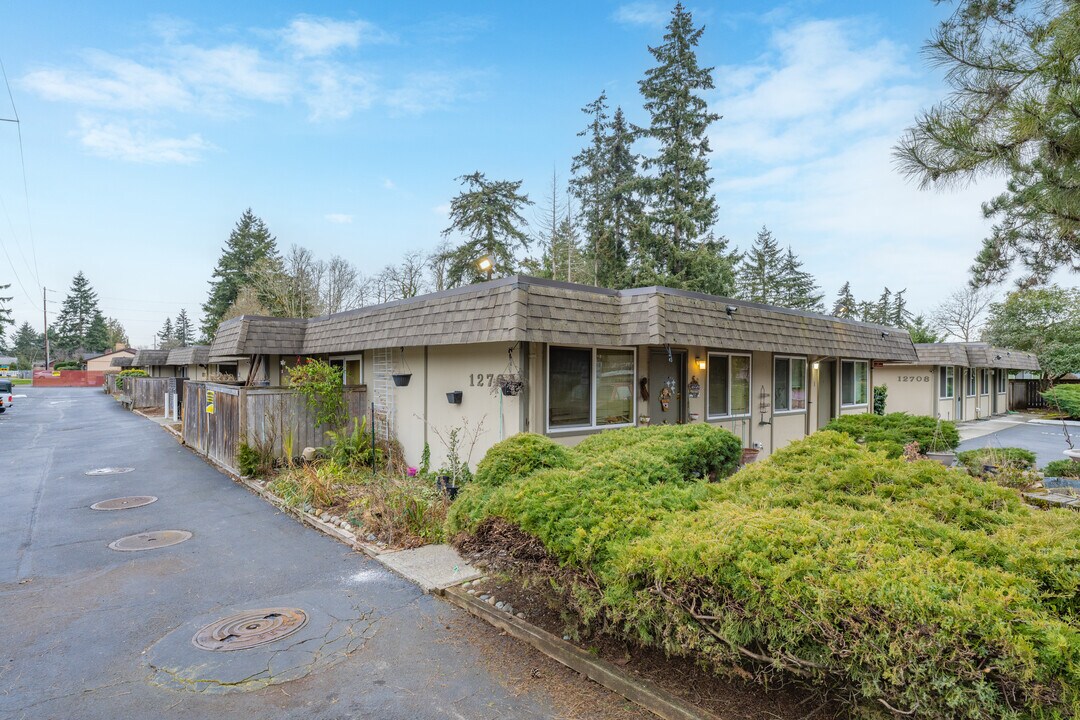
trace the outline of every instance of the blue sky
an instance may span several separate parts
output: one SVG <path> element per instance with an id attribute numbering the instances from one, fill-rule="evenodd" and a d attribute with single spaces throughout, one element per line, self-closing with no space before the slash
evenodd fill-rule
<path id="1" fill-rule="evenodd" d="M 480 170 L 495 178 L 522 179 L 534 200 L 542 200 L 554 169 L 565 180 L 585 120 L 579 109 L 603 91 L 636 122 L 645 122 L 636 83 L 651 60 L 646 45 L 659 42 L 670 6 L 651 2 L 320 3 L 299 8 L 281 3 L 6 3 L 0 10 L 0 50 L 21 122 L 28 196 L 24 191 L 16 126 L 0 122 L 0 242 L 0 284 L 12 279 L 15 317 L 41 326 L 40 285 L 61 290 L 49 298 L 60 302 L 75 272 L 83 269 L 100 295 L 104 312 L 123 321 L 134 344 L 148 345 L 164 319 L 184 307 L 197 316 L 221 246 L 241 212 L 249 206 L 267 222 L 282 248 L 301 243 L 322 256 L 340 253 L 371 274 L 408 251 L 436 245 L 459 174 Z M 699 60 L 716 68 L 717 89 L 707 99 L 724 118 L 712 128 L 712 167 L 720 209 L 717 231 L 745 248 L 763 223 L 803 258 L 830 298 L 847 279 L 859 297 L 875 298 L 883 286 L 906 288 L 914 309 L 927 309 L 960 284 L 987 228 L 978 206 L 1002 184 L 997 180 L 951 193 L 920 192 L 893 170 L 889 149 L 918 111 L 942 95 L 941 73 L 927 67 L 918 50 L 948 9 L 926 0 L 896 2 L 689 3 L 697 21 L 706 23 Z M 11 107 L 1 98 L 0 117 L 10 117 Z"/>

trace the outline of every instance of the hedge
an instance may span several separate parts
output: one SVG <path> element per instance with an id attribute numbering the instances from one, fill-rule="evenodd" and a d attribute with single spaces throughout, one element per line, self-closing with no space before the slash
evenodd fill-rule
<path id="1" fill-rule="evenodd" d="M 964 451 L 957 454 L 957 460 L 972 473 L 978 475 L 983 474 L 983 465 L 992 465 L 1002 468 L 1022 470 L 1029 470 L 1035 468 L 1036 458 L 1035 453 L 1026 449 L 1010 447 L 987 447 Z"/>
<path id="2" fill-rule="evenodd" d="M 1048 390 L 1040 393 L 1052 409 L 1059 410 L 1071 418 L 1080 420 L 1080 385 L 1076 384 L 1054 386 Z"/>
<path id="3" fill-rule="evenodd" d="M 451 529 L 468 530 L 489 517 L 501 517 L 540 539 L 550 552 L 591 580 L 575 590 L 583 620 L 675 655 L 687 656 L 720 672 L 746 676 L 745 666 L 767 684 L 798 678 L 852 700 L 863 714 L 889 716 L 889 709 L 935 718 L 1064 718 L 1080 713 L 1080 515 L 1066 511 L 1035 511 L 1022 503 L 1019 494 L 932 462 L 888 459 L 835 432 L 820 432 L 713 484 L 692 478 L 695 466 L 677 451 L 664 458 L 666 473 L 650 457 L 656 448 L 632 431 L 624 447 L 597 439 L 577 451 L 580 467 L 542 469 L 478 495 L 483 488 L 469 486 L 451 512 Z"/>
<path id="4" fill-rule="evenodd" d="M 1043 474 L 1048 477 L 1080 478 L 1080 462 L 1076 462 L 1071 460 L 1064 459 L 1051 461 L 1042 470 Z"/>
<path id="5" fill-rule="evenodd" d="M 934 450 L 953 450 L 959 445 L 960 439 L 955 423 L 948 421 L 941 421 L 929 416 L 920 416 L 900 412 L 883 415 L 864 414 L 843 415 L 832 420 L 824 429 L 844 433 L 867 445 L 872 449 L 884 450 L 890 458 L 900 457 L 904 446 L 913 441 L 918 441 L 922 453 Z"/>

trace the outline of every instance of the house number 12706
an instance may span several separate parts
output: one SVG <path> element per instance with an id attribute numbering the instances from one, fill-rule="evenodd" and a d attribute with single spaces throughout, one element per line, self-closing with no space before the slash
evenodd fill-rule
<path id="1" fill-rule="evenodd" d="M 482 373 L 478 374 L 470 374 L 470 387 L 483 387 L 492 385 L 494 378 L 494 373 L 485 374 Z"/>

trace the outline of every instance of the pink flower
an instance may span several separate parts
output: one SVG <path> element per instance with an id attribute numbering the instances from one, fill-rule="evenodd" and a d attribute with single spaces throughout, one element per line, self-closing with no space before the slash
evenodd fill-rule
<path id="1" fill-rule="evenodd" d="M 408 467 L 407 470 L 407 475 L 410 477 L 414 477 L 418 474 L 418 469 L 414 467 Z"/>

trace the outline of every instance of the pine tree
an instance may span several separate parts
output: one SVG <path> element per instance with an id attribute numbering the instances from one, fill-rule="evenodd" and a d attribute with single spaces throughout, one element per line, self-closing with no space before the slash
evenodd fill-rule
<path id="1" fill-rule="evenodd" d="M 12 354 L 16 357 L 18 369 L 27 370 L 32 369 L 33 363 L 43 360 L 45 355 L 44 346 L 44 336 L 36 331 L 29 323 L 24 321 L 18 328 L 13 337 L 11 347 Z"/>
<path id="2" fill-rule="evenodd" d="M 74 277 L 68 294 L 62 304 L 60 313 L 55 324 L 57 354 L 72 359 L 81 351 L 90 350 L 88 338 L 92 326 L 101 314 L 98 306 L 97 295 L 81 271 Z M 96 344 L 101 340 L 97 333 L 100 328 L 94 327 L 95 335 L 89 339 Z M 100 324 L 104 324 L 103 318 Z"/>
<path id="3" fill-rule="evenodd" d="M 114 318 L 106 318 L 106 326 L 108 333 L 108 342 L 110 348 L 115 348 L 119 346 L 126 347 L 130 344 L 128 336 L 125 329 L 118 319 Z"/>
<path id="4" fill-rule="evenodd" d="M 648 180 L 650 234 L 646 247 L 640 248 L 649 255 L 648 262 L 658 276 L 682 277 L 687 254 L 715 223 L 717 212 L 715 198 L 710 191 L 708 128 L 720 115 L 710 112 L 701 92 L 714 89 L 712 69 L 699 67 L 695 51 L 704 29 L 695 27 L 690 13 L 680 3 L 675 6 L 661 45 L 648 48 L 657 64 L 648 70 L 639 84 L 645 108 L 651 115 L 649 128 L 637 128 L 638 134 L 653 140 L 659 145 L 658 155 L 644 160 L 644 168 L 655 172 Z"/>
<path id="5" fill-rule="evenodd" d="M 836 301 L 834 303 L 830 314 L 836 317 L 849 319 L 856 317 L 858 310 L 858 304 L 851 290 L 850 282 L 848 280 L 841 288 L 838 292 Z"/>
<path id="6" fill-rule="evenodd" d="M 177 345 L 176 335 L 171 318 L 167 317 L 161 329 L 156 335 L 157 345 L 158 349 L 171 349 Z"/>
<path id="7" fill-rule="evenodd" d="M 780 299 L 778 304 L 783 307 L 798 309 L 814 312 L 820 312 L 824 310 L 822 303 L 824 297 L 811 274 L 802 269 L 802 264 L 789 245 L 780 266 Z"/>
<path id="8" fill-rule="evenodd" d="M 277 257 L 276 239 L 270 232 L 265 223 L 248 208 L 231 232 L 214 271 L 208 299 L 203 305 L 204 316 L 202 327 L 204 338 L 212 338 L 223 315 L 236 300 L 241 288 L 250 284 L 252 270 L 260 260 Z"/>
<path id="9" fill-rule="evenodd" d="M 892 308 L 891 303 L 891 299 L 892 293 L 888 287 L 884 287 L 883 291 L 876 304 L 874 304 L 870 320 L 868 321 L 880 324 L 888 324 Z"/>
<path id="10" fill-rule="evenodd" d="M 176 319 L 173 327 L 174 331 L 174 338 L 180 347 L 186 347 L 194 343 L 194 329 L 185 308 L 182 308 Z"/>
<path id="11" fill-rule="evenodd" d="M 858 319 L 864 322 L 878 322 L 876 321 L 878 311 L 877 307 L 874 303 L 866 301 L 859 301 L 857 305 L 857 315 Z"/>
<path id="12" fill-rule="evenodd" d="M 905 298 L 906 288 L 895 293 L 894 292 L 892 305 L 886 325 L 887 324 L 900 328 L 907 327 L 914 317 L 913 313 L 907 309 L 907 303 Z"/>
<path id="13" fill-rule="evenodd" d="M 782 278 L 784 258 L 783 252 L 770 231 L 763 225 L 750 249 L 740 259 L 736 274 L 736 290 L 739 297 L 749 301 L 775 305 L 780 304 L 783 298 Z"/>
<path id="14" fill-rule="evenodd" d="M 99 310 L 94 315 L 88 328 L 84 346 L 87 351 L 98 353 L 104 352 L 110 349 L 109 334 L 105 318 Z"/>
<path id="15" fill-rule="evenodd" d="M 0 296 L 0 341 L 4 337 L 6 325 L 14 326 L 11 310 L 8 305 L 13 298 L 9 296 L 5 297 Z M 0 292 L 9 290 L 12 285 L 9 284 L 0 285 Z"/>
<path id="16" fill-rule="evenodd" d="M 931 327 L 923 315 L 916 315 L 906 327 L 913 343 L 936 343 L 942 340 L 941 336 Z"/>
<path id="17" fill-rule="evenodd" d="M 610 286 L 612 282 L 612 275 L 618 275 L 622 272 L 618 265 L 620 253 L 611 246 L 611 236 L 607 221 L 611 182 L 607 154 L 607 136 L 609 124 L 605 92 L 581 110 L 590 118 L 588 126 L 578 133 L 578 137 L 587 137 L 587 145 L 572 160 L 571 168 L 573 175 L 569 184 L 572 195 L 577 199 L 580 210 L 580 217 L 592 266 L 592 284 Z"/>
<path id="18" fill-rule="evenodd" d="M 550 194 L 546 196 L 544 206 L 538 210 L 534 225 L 535 231 L 535 241 L 542 250 L 542 257 L 538 263 L 531 259 L 526 259 L 524 263 L 528 272 L 538 274 L 544 277 L 555 277 L 553 273 L 556 262 L 555 252 L 555 240 L 562 217 L 567 207 L 560 199 L 560 189 L 557 172 L 553 167 L 550 188 Z"/>
<path id="19" fill-rule="evenodd" d="M 503 276 L 513 272 L 517 265 L 515 251 L 519 248 L 526 249 L 530 240 L 522 229 L 527 223 L 521 212 L 525 206 L 532 204 L 527 195 L 519 192 L 523 181 L 488 180 L 482 172 L 475 172 L 458 178 L 465 189 L 451 201 L 450 219 L 451 225 L 442 232 L 444 237 L 456 232 L 464 234 L 468 239 L 451 251 L 448 272 L 448 280 L 452 286 L 485 280 L 488 275 L 477 266 L 484 257 L 491 263 L 492 276 Z"/>
<path id="20" fill-rule="evenodd" d="M 621 107 L 617 107 L 610 124 L 605 146 L 609 173 L 607 231 L 609 244 L 615 259 L 610 271 L 607 287 L 622 288 L 627 286 L 630 260 L 637 252 L 635 236 L 643 227 L 644 205 L 640 195 L 642 180 L 639 173 L 639 156 L 633 152 L 633 132 Z M 715 248 L 709 247 L 707 251 L 712 252 Z M 727 271 L 731 271 L 730 262 Z"/>

